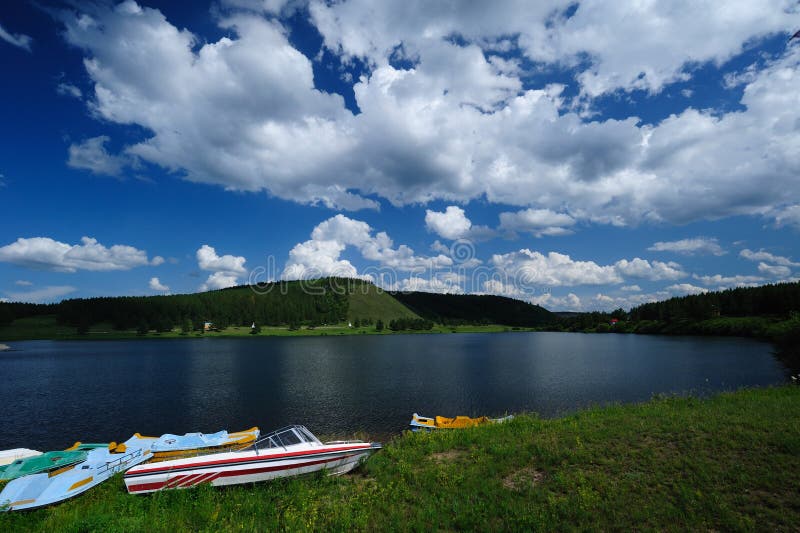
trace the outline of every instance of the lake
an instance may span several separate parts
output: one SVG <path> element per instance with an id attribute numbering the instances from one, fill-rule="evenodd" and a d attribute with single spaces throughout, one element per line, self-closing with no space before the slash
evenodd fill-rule
<path id="1" fill-rule="evenodd" d="M 263 432 L 293 423 L 304 424 L 320 436 L 348 436 L 359 430 L 378 440 L 406 429 L 413 411 L 425 415 L 494 415 L 530 410 L 549 417 L 598 403 L 643 401 L 658 393 L 692 393 L 700 395 L 747 386 L 760 386 L 785 382 L 790 372 L 773 356 L 770 344 L 741 338 L 675 337 L 602 334 L 510 332 L 498 334 L 462 334 L 318 337 L 269 337 L 254 339 L 196 339 L 109 341 L 39 341 L 9 342 L 14 351 L 0 353 L 0 448 L 29 447 L 43 450 L 63 448 L 75 442 L 123 441 L 136 431 L 144 435 L 243 429 L 258 425 Z"/>

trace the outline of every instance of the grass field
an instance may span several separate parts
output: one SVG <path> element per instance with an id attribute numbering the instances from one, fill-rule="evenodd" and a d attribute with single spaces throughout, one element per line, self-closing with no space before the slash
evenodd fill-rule
<path id="1" fill-rule="evenodd" d="M 387 325 L 390 320 L 401 318 L 421 318 L 390 295 L 371 284 L 365 284 L 355 288 L 348 296 L 349 302 L 347 318 L 352 323 L 357 319 L 371 318 L 375 320 L 381 318 Z"/>
<path id="2" fill-rule="evenodd" d="M 27 513 L 0 515 L 0 531 L 273 531 L 502 530 L 658 530 L 797 531 L 800 517 L 800 387 L 787 386 L 723 394 L 709 399 L 663 397 L 640 405 L 620 405 L 586 410 L 565 418 L 546 420 L 524 415 L 506 424 L 458 431 L 398 436 L 356 473 L 338 478 L 318 476 L 223 489 L 207 487 L 142 496 L 127 495 L 119 477 L 64 505 Z"/>

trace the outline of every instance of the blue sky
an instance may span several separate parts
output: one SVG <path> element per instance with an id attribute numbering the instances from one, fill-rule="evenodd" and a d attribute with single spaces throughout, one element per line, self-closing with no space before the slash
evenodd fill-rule
<path id="1" fill-rule="evenodd" d="M 339 275 L 368 277 L 387 288 L 504 294 L 560 310 L 613 309 L 682 294 L 798 279 L 800 219 L 800 39 L 786 41 L 800 26 L 800 9 L 795 2 L 730 2 L 724 6 L 664 3 L 636 6 L 599 2 L 499 2 L 489 11 L 479 3 L 257 0 L 194 2 L 21 2 L 0 6 L 0 56 L 6 75 L 0 88 L 3 123 L 0 143 L 0 299 L 45 302 L 75 297 L 195 292 L 258 280 Z"/>

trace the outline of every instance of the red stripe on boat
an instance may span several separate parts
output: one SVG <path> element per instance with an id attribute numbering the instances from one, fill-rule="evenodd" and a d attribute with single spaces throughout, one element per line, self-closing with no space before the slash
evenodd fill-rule
<path id="1" fill-rule="evenodd" d="M 220 476 L 220 473 L 213 473 L 206 476 L 204 476 L 200 479 L 193 483 L 192 486 L 194 486 L 205 483 L 210 483 L 212 482 Z"/>
<path id="2" fill-rule="evenodd" d="M 182 481 L 191 476 L 189 475 L 179 475 L 169 479 L 165 484 L 166 486 L 170 488 L 178 486 Z"/>
<path id="3" fill-rule="evenodd" d="M 195 480 L 198 478 L 203 477 L 203 476 L 202 472 L 201 474 L 195 474 L 186 476 L 176 485 L 179 487 L 183 487 L 191 485 L 193 485 Z"/>
<path id="4" fill-rule="evenodd" d="M 172 465 L 172 468 L 179 469 L 187 469 L 200 468 L 208 466 L 255 461 L 286 458 L 337 452 L 342 451 L 366 450 L 371 448 L 370 443 L 357 446 L 341 447 L 322 450 L 318 449 L 271 455 L 255 455 L 249 458 L 234 458 L 222 460 L 197 463 L 190 463 L 178 465 Z M 136 475 L 163 471 L 163 468 L 138 469 L 141 467 L 134 467 L 127 472 Z"/>
<path id="5" fill-rule="evenodd" d="M 231 477 L 261 473 L 274 471 L 287 470 L 336 461 L 356 456 L 357 454 L 351 454 L 344 456 L 329 458 L 322 460 L 286 465 L 237 470 L 233 470 L 211 473 L 216 475 L 211 479 L 202 480 L 197 483 L 205 481 L 212 481 L 220 477 Z M 155 482 L 132 485 L 128 487 L 128 492 L 136 492 L 174 488 L 167 485 L 171 482 L 167 482 Z"/>

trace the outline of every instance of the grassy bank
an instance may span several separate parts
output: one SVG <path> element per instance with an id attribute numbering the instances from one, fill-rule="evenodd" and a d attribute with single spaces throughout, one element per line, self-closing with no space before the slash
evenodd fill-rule
<path id="1" fill-rule="evenodd" d="M 671 530 L 796 530 L 800 521 L 800 387 L 789 386 L 724 394 L 705 400 L 690 398 L 661 398 L 642 404 L 591 409 L 561 419 L 547 420 L 524 416 L 502 426 L 399 437 L 372 458 L 358 473 L 338 478 L 314 477 L 240 487 L 165 492 L 146 497 L 126 495 L 119 477 L 62 506 L 33 512 L 0 516 L 0 530 L 68 531 L 323 530 L 429 530 L 434 529 L 527 530 L 648 529 Z"/>
<path id="2" fill-rule="evenodd" d="M 386 328 L 377 332 L 374 326 L 353 328 L 343 324 L 312 327 L 303 326 L 293 329 L 286 326 L 272 327 L 263 325 L 258 335 L 251 335 L 251 327 L 228 327 L 221 331 L 213 331 L 202 333 L 197 331 L 184 334 L 177 328 L 167 332 L 159 332 L 151 331 L 143 335 L 133 330 L 122 331 L 114 330 L 111 324 L 95 324 L 84 334 L 78 334 L 76 328 L 58 324 L 54 316 L 47 315 L 18 319 L 8 326 L 0 326 L 0 342 L 27 340 L 115 340 L 165 338 L 222 338 L 280 336 L 329 336 L 352 335 L 386 335 L 402 333 L 448 333 L 501 332 L 521 329 L 498 325 L 434 326 L 432 330 L 394 332 Z"/>

